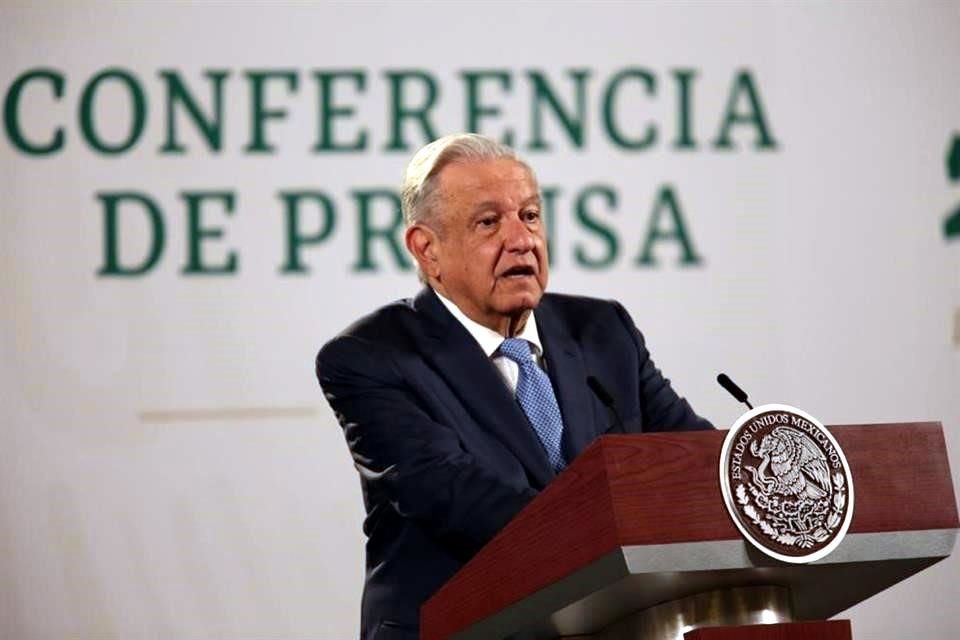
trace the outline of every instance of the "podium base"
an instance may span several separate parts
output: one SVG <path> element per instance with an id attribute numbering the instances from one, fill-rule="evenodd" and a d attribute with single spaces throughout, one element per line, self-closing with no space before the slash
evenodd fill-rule
<path id="1" fill-rule="evenodd" d="M 596 640 L 680 640 L 687 633 L 703 627 L 747 628 L 743 625 L 769 626 L 773 623 L 783 623 L 793 620 L 789 589 L 776 586 L 754 586 L 714 590 L 667 602 L 638 612 L 616 622 L 591 637 Z M 695 640 L 707 640 L 704 636 Z"/>
<path id="2" fill-rule="evenodd" d="M 731 627 L 713 627 L 696 629 L 683 635 L 683 640 L 852 640 L 851 624 L 849 620 L 807 622 Z"/>

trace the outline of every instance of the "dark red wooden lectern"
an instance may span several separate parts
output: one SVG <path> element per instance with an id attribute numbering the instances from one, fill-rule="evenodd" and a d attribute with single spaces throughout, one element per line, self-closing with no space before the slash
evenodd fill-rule
<path id="1" fill-rule="evenodd" d="M 694 602 L 699 594 L 721 594 L 711 610 L 696 603 L 698 622 L 678 632 L 688 640 L 764 639 L 773 640 L 851 638 L 849 622 L 824 620 L 950 555 L 960 526 L 942 428 L 938 422 L 830 427 L 849 460 L 854 480 L 855 497 L 853 521 L 843 542 L 829 556 L 808 565 L 787 564 L 768 557 L 744 541 L 725 510 L 718 479 L 719 456 L 725 431 L 609 436 L 599 439 L 423 606 L 420 616 L 423 640 L 530 639 L 569 637 L 614 639 L 654 637 L 643 617 L 645 611 L 668 611 L 673 602 Z M 770 611 L 754 607 L 746 618 L 730 616 L 755 593 L 771 593 L 789 606 L 789 618 L 766 618 Z"/>

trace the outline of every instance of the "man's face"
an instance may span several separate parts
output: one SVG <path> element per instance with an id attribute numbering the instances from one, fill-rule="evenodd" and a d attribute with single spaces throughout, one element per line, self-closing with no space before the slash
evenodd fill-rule
<path id="1" fill-rule="evenodd" d="M 531 310 L 538 305 L 547 283 L 548 271 L 544 224 L 538 187 L 524 166 L 511 158 L 477 162 L 455 162 L 443 168 L 437 176 L 439 197 L 435 208 L 440 227 L 434 241 L 435 258 L 425 270 L 435 288 L 458 306 L 469 318 L 508 336 L 520 328 Z"/>

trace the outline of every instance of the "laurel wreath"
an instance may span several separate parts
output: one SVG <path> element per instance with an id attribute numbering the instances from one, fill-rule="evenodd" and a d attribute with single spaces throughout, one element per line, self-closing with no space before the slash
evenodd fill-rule
<path id="1" fill-rule="evenodd" d="M 744 484 L 738 484 L 735 490 L 736 499 L 740 504 L 745 515 L 768 537 L 781 544 L 788 546 L 798 546 L 805 549 L 828 540 L 843 519 L 843 513 L 846 503 L 846 493 L 845 480 L 843 474 L 837 472 L 832 479 L 837 490 L 832 497 L 832 508 L 823 524 L 810 533 L 801 535 L 794 534 L 778 529 L 761 515 L 751 502 L 750 497 Z"/>

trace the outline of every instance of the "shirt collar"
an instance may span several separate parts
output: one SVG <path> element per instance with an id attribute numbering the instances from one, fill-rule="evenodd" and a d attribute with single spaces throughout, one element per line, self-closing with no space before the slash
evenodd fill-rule
<path id="1" fill-rule="evenodd" d="M 448 310 L 464 327 L 477 342 L 488 358 L 496 353 L 504 339 L 502 335 L 472 320 L 452 302 L 435 290 L 433 291 Z M 534 346 L 537 357 L 542 357 L 543 351 L 533 311 L 532 310 L 523 329 L 516 337 L 526 340 Z"/>

